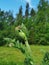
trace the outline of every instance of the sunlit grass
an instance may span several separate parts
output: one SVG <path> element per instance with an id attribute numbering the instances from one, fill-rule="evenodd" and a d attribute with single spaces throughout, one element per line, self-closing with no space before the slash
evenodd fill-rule
<path id="1" fill-rule="evenodd" d="M 32 54 L 34 61 L 36 64 L 37 65 L 39 65 L 43 59 L 45 52 L 47 52 L 48 51 L 49 53 L 49 46 L 31 46 Z"/>
<path id="2" fill-rule="evenodd" d="M 17 65 L 23 65 L 24 60 L 25 58 L 25 54 L 22 53 L 19 49 L 15 48 L 4 47 L 0 47 L 0 65 L 5 65 L 4 63 L 9 63 L 13 62 L 13 65 L 14 65 L 15 62 L 15 65 L 19 64 Z M 35 46 L 31 45 L 32 55 L 34 61 L 36 65 L 40 65 L 41 62 L 46 51 L 49 51 L 49 46 Z M 7 65 L 9 64 L 5 64 Z M 10 65 L 12 65 L 11 63 Z M 1 64 L 1 63 L 2 63 L 3 64 Z"/>

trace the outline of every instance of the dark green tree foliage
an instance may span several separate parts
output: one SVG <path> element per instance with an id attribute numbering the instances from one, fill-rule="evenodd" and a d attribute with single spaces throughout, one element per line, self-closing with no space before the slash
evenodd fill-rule
<path id="1" fill-rule="evenodd" d="M 26 6 L 25 16 L 28 17 L 29 15 L 29 3 L 27 3 Z"/>
<path id="2" fill-rule="evenodd" d="M 48 2 L 44 0 L 40 0 L 40 2 L 38 6 L 41 6 L 41 8 L 39 7 L 38 11 L 34 19 L 33 18 L 34 23 L 33 27 L 34 29 L 34 33 L 33 31 L 34 35 L 34 39 L 33 37 L 34 41 L 34 43 L 38 44 L 36 43 L 40 44 L 47 45 L 49 44 L 48 38 L 49 39 L 47 35 L 49 35 L 48 29 L 49 29 L 48 27 L 49 23 L 48 19 L 49 19 L 48 15 L 49 13 L 49 12 L 46 11 L 49 11 L 48 5 L 49 6 Z M 45 4 L 44 5 L 44 3 L 45 3 Z M 44 9 L 45 9 L 45 10 L 44 11 Z"/>
<path id="3" fill-rule="evenodd" d="M 15 23 L 17 27 L 17 25 L 21 25 L 21 24 L 23 21 L 22 10 L 22 6 L 21 7 L 20 5 L 19 12 L 17 15 Z"/>
<path id="4" fill-rule="evenodd" d="M 5 37 L 11 37 L 12 38 L 14 34 L 14 32 L 12 31 L 14 31 L 12 22 L 15 22 L 13 21 L 14 19 L 14 18 L 12 14 L 10 13 L 12 12 L 5 12 L 1 10 L 0 11 L 0 45 L 4 45 L 5 43 L 6 42 L 2 39 Z"/>
<path id="5" fill-rule="evenodd" d="M 20 16 L 22 16 L 22 6 L 20 6 L 19 13 Z"/>
<path id="6" fill-rule="evenodd" d="M 48 6 L 49 6 L 48 1 L 42 0 L 40 0 L 38 7 L 38 14 L 37 12 L 38 16 L 37 15 L 38 19 L 37 21 L 39 22 L 39 21 L 44 23 L 45 22 L 49 21 L 48 20 L 48 16 L 49 12 L 48 14 L 49 9 Z"/>
<path id="7" fill-rule="evenodd" d="M 13 25 L 14 23 L 14 19 L 13 14 L 10 10 L 9 12 L 5 12 L 5 20 L 8 24 L 9 25 Z"/>
<path id="8" fill-rule="evenodd" d="M 48 15 L 48 12 L 47 11 L 49 10 L 48 7 L 49 6 L 48 1 L 45 1 L 45 0 L 40 0 L 39 5 L 38 5 L 38 13 L 37 14 L 38 14 L 38 20 L 37 21 L 41 21 L 44 22 L 47 21 L 48 18 L 47 18 L 48 16 L 47 15 Z M 48 10 L 47 9 L 48 9 Z"/>
<path id="9" fill-rule="evenodd" d="M 4 12 L 3 10 L 2 12 L 0 8 L 0 30 L 4 29 L 4 25 L 3 27 L 4 23 Z"/>
<path id="10" fill-rule="evenodd" d="M 28 36 L 28 40 L 31 45 L 33 42 L 33 18 L 31 17 L 28 18 L 25 18 L 24 23 L 28 30 L 28 34 L 30 34 Z"/>
<path id="11" fill-rule="evenodd" d="M 38 11 L 43 10 L 45 11 L 47 9 L 48 5 L 48 0 L 40 0 L 38 7 Z"/>
<path id="12" fill-rule="evenodd" d="M 6 29 L 7 27 L 8 26 L 14 24 L 14 18 L 11 11 L 7 12 L 1 11 L 0 9 L 0 30 Z"/>
<path id="13" fill-rule="evenodd" d="M 30 13 L 31 17 L 34 17 L 36 13 L 35 12 L 33 8 L 32 8 Z"/>

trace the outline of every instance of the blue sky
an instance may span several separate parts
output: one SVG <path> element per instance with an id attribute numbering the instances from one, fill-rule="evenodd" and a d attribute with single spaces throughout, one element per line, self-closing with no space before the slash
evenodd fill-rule
<path id="1" fill-rule="evenodd" d="M 36 10 L 37 10 L 37 6 L 39 2 L 39 0 L 0 0 L 0 6 L 1 10 L 7 11 L 11 10 L 14 14 L 14 16 L 17 12 L 18 14 L 19 8 L 22 4 L 23 10 L 23 14 L 25 11 L 26 2 L 28 2 L 31 9 L 32 7 Z"/>

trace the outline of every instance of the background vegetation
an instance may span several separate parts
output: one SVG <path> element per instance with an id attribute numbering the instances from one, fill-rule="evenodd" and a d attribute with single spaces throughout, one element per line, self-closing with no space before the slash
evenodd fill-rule
<path id="1" fill-rule="evenodd" d="M 16 33 L 15 32 L 15 27 L 22 24 L 23 22 L 26 27 L 27 27 L 29 35 L 28 36 L 28 40 L 30 44 L 39 45 L 49 45 L 49 2 L 44 0 L 40 0 L 40 1 L 37 8 L 38 8 L 38 11 L 36 11 L 32 8 L 30 12 L 29 4 L 27 2 L 26 7 L 25 15 L 23 15 L 22 6 L 20 6 L 19 11 L 19 13 L 15 16 L 17 17 L 14 17 L 12 12 L 10 11 L 7 12 L 6 10 L 6 12 L 1 10 L 0 8 L 0 45 L 5 45 L 5 41 L 3 39 L 4 37 L 15 38 L 17 41 L 18 38 Z"/>

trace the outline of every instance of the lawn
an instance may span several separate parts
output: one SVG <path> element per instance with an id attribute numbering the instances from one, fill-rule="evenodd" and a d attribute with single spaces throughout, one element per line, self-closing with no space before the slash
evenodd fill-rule
<path id="1" fill-rule="evenodd" d="M 23 64 L 25 57 L 25 56 L 19 49 L 15 48 L 4 47 L 0 47 L 0 65 L 23 65 Z M 40 65 L 41 62 L 46 51 L 49 51 L 49 46 L 35 46 L 31 45 L 32 55 L 34 61 L 36 65 Z"/>

